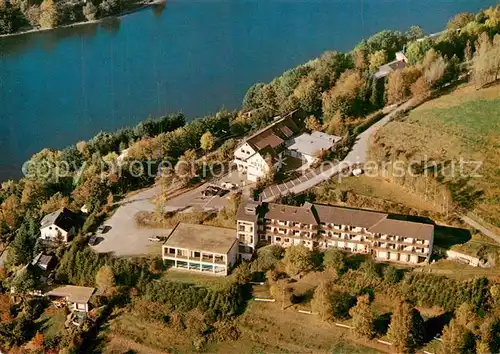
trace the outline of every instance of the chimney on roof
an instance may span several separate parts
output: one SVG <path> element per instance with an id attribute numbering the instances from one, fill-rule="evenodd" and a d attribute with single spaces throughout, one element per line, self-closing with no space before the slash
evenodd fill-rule
<path id="1" fill-rule="evenodd" d="M 252 200 L 248 201 L 245 207 L 245 213 L 250 215 L 254 215 L 257 213 L 257 209 L 260 204 L 259 202 L 256 202 Z"/>

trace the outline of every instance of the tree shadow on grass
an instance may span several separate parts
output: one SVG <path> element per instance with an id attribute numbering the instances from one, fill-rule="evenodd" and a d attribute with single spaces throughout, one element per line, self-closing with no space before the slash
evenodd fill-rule
<path id="1" fill-rule="evenodd" d="M 375 332 L 376 332 L 378 336 L 385 336 L 387 333 L 390 322 L 390 321 L 392 314 L 393 313 L 389 312 L 381 315 L 376 318 L 374 324 Z"/>
<path id="2" fill-rule="evenodd" d="M 466 229 L 437 225 L 435 226 L 434 235 L 435 236 L 434 243 L 435 245 L 444 248 L 449 248 L 454 245 L 461 244 L 465 243 L 471 239 L 471 232 Z"/>
<path id="3" fill-rule="evenodd" d="M 453 314 L 449 312 L 444 313 L 444 314 L 434 317 L 428 319 L 425 323 L 425 330 L 426 336 L 425 341 L 427 342 L 432 340 L 437 335 L 442 333 L 444 326 L 448 324 L 452 318 Z"/>

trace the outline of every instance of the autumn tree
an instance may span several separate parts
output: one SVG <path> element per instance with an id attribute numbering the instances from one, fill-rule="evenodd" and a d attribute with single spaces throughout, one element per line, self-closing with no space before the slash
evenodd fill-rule
<path id="1" fill-rule="evenodd" d="M 19 225 L 22 216 L 23 210 L 19 201 L 16 195 L 10 195 L 1 205 L 1 218 L 11 229 L 15 228 Z"/>
<path id="2" fill-rule="evenodd" d="M 213 148 L 215 144 L 215 138 L 211 132 L 209 131 L 207 131 L 201 136 L 200 141 L 200 146 L 202 150 L 206 153 L 213 149 Z"/>
<path id="3" fill-rule="evenodd" d="M 411 42 L 408 47 L 405 53 L 406 57 L 407 57 L 410 64 L 413 65 L 421 63 L 425 56 L 428 51 L 433 48 L 433 41 L 429 38 L 425 38 L 425 39 L 418 41 Z"/>
<path id="4" fill-rule="evenodd" d="M 318 113 L 321 109 L 321 87 L 316 81 L 309 77 L 304 77 L 300 82 L 294 90 L 293 94 L 297 101 L 300 108 L 305 112 L 313 114 Z"/>
<path id="5" fill-rule="evenodd" d="M 473 58 L 472 70 L 473 74 L 472 75 L 476 88 L 480 88 L 488 84 L 497 80 L 500 72 L 500 34 L 496 34 L 492 42 L 486 33 L 483 33 L 478 40 L 476 44 L 476 51 Z"/>
<path id="6" fill-rule="evenodd" d="M 57 192 L 48 199 L 45 203 L 41 205 L 40 210 L 41 214 L 48 214 L 60 209 L 68 206 L 69 204 L 69 198 L 65 196 L 63 196 L 61 192 Z"/>
<path id="7" fill-rule="evenodd" d="M 197 175 L 197 171 L 196 152 L 193 150 L 187 150 L 179 159 L 175 167 L 176 179 L 180 182 L 182 186 L 186 186 L 190 184 L 193 179 Z"/>
<path id="8" fill-rule="evenodd" d="M 343 271 L 345 267 L 346 263 L 346 257 L 344 253 L 340 250 L 336 248 L 329 248 L 324 252 L 323 263 L 325 269 L 334 269 L 338 271 Z"/>
<path id="9" fill-rule="evenodd" d="M 500 352 L 500 319 L 497 313 L 493 313 L 486 316 L 480 323 L 478 334 L 479 333 L 481 346 L 483 350 L 482 353 L 495 353 Z M 478 345 L 477 350 L 479 354 L 481 349 Z"/>
<path id="10" fill-rule="evenodd" d="M 275 160 L 271 154 L 267 153 L 264 157 L 264 159 L 267 169 L 266 167 L 265 175 L 262 181 L 266 184 L 271 184 L 275 181 L 276 175 Z"/>
<path id="11" fill-rule="evenodd" d="M 310 271 L 312 267 L 311 251 L 304 246 L 300 245 L 295 245 L 287 248 L 285 253 L 284 262 L 286 270 L 289 275 L 293 276 Z"/>
<path id="12" fill-rule="evenodd" d="M 430 92 L 430 89 L 428 84 L 424 77 L 419 77 L 416 82 L 411 85 L 410 90 L 413 97 L 420 99 L 425 99 L 429 96 Z"/>
<path id="13" fill-rule="evenodd" d="M 474 348 L 475 346 L 474 339 L 471 332 L 461 325 L 457 323 L 456 319 L 452 319 L 449 324 L 444 327 L 441 338 L 441 344 L 439 350 L 439 354 L 450 354 L 467 353 L 471 353 L 475 352 Z"/>
<path id="14" fill-rule="evenodd" d="M 35 349 L 35 350 L 40 351 L 44 349 L 44 345 L 45 339 L 43 335 L 43 334 L 38 331 L 37 332 L 31 341 L 31 343 Z"/>
<path id="15" fill-rule="evenodd" d="M 322 126 L 321 122 L 314 116 L 312 115 L 308 117 L 307 117 L 304 122 L 305 126 L 308 131 L 320 131 L 322 130 Z"/>
<path id="16" fill-rule="evenodd" d="M 455 310 L 455 319 L 457 324 L 469 329 L 473 331 L 477 317 L 475 313 L 474 308 L 470 303 L 464 302 Z"/>
<path id="17" fill-rule="evenodd" d="M 446 27 L 447 30 L 456 30 L 461 28 L 467 25 L 469 22 L 474 21 L 474 16 L 472 13 L 466 12 L 456 14 L 447 24 Z"/>
<path id="18" fill-rule="evenodd" d="M 14 318 L 13 313 L 14 307 L 9 294 L 0 294 L 0 324 L 12 321 Z"/>
<path id="19" fill-rule="evenodd" d="M 413 25 L 407 30 L 405 34 L 407 38 L 408 41 L 416 41 L 416 40 L 424 37 L 425 35 L 425 33 L 421 26 Z"/>
<path id="20" fill-rule="evenodd" d="M 337 111 L 343 118 L 353 116 L 362 115 L 365 108 L 364 97 L 361 97 L 361 93 L 365 87 L 365 80 L 359 72 L 351 70 L 347 70 L 342 74 L 333 88 L 323 94 L 323 112 L 326 122 L 330 121 L 336 115 Z"/>
<path id="21" fill-rule="evenodd" d="M 353 331 L 357 336 L 364 337 L 370 339 L 375 335 L 374 320 L 375 322 L 374 314 L 370 307 L 370 302 L 369 295 L 362 295 L 357 297 L 357 303 L 354 307 L 349 310 L 349 313 L 352 318 L 352 323 Z"/>
<path id="22" fill-rule="evenodd" d="M 405 301 L 400 301 L 392 313 L 390 324 L 387 334 L 389 339 L 399 351 L 409 351 L 418 346 L 423 342 L 424 334 L 424 322 L 418 311 Z"/>
<path id="23" fill-rule="evenodd" d="M 368 57 L 367 53 L 365 49 L 357 49 L 352 54 L 354 62 L 354 67 L 355 65 L 356 70 L 363 71 L 367 70 L 369 66 Z"/>
<path id="24" fill-rule="evenodd" d="M 429 87 L 434 88 L 438 88 L 444 84 L 443 80 L 448 66 L 448 62 L 440 55 L 433 49 L 432 49 L 427 52 L 425 57 L 423 61 L 423 75 Z"/>
<path id="25" fill-rule="evenodd" d="M 46 185 L 36 180 L 30 179 L 25 179 L 24 182 L 23 191 L 21 197 L 21 204 L 29 206 L 37 206 L 41 204 L 45 200 L 47 191 L 46 190 Z"/>
<path id="26" fill-rule="evenodd" d="M 87 21 L 94 21 L 97 17 L 97 7 L 91 2 L 93 1 L 88 1 L 83 8 L 83 13 Z"/>
<path id="27" fill-rule="evenodd" d="M 115 290 L 115 276 L 112 268 L 107 265 L 103 265 L 98 271 L 96 275 L 96 280 L 95 278 L 96 285 L 100 293 L 104 295 L 112 295 Z"/>
<path id="28" fill-rule="evenodd" d="M 372 74 L 373 73 L 377 72 L 380 67 L 388 62 L 388 56 L 386 51 L 384 50 L 379 50 L 369 56 L 369 70 Z"/>
<path id="29" fill-rule="evenodd" d="M 411 85 L 416 82 L 421 75 L 420 69 L 411 66 L 401 70 L 397 70 L 391 73 L 389 76 L 387 84 L 387 92 L 386 94 L 388 103 L 395 103 L 400 102 L 405 99 L 409 97 L 411 93 Z"/>
<path id="30" fill-rule="evenodd" d="M 404 89 L 403 91 L 404 84 L 403 75 L 401 70 L 396 70 L 390 74 L 387 81 L 386 92 L 387 100 L 388 104 L 391 104 L 399 102 L 403 100 L 405 96 L 404 95 Z"/>
<path id="31" fill-rule="evenodd" d="M 40 16 L 39 23 L 42 28 L 53 28 L 58 25 L 59 17 L 57 6 L 53 0 L 43 0 L 40 6 Z"/>
<path id="32" fill-rule="evenodd" d="M 311 64 L 314 70 L 312 76 L 316 82 L 320 85 L 321 91 L 327 90 L 333 86 L 344 71 L 351 68 L 351 61 L 346 54 L 339 52 L 328 51 L 323 53 L 320 57 Z"/>
<path id="33" fill-rule="evenodd" d="M 352 305 L 353 299 L 349 294 L 335 287 L 335 285 L 330 281 L 323 281 L 316 287 L 311 304 L 312 310 L 316 313 L 323 319 L 329 321 L 336 319 L 346 319 L 349 315 L 349 310 Z"/>

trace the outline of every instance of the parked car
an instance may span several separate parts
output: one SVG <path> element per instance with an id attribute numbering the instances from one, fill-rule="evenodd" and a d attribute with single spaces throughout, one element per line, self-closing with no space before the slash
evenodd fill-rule
<path id="1" fill-rule="evenodd" d="M 89 247 L 90 246 L 93 246 L 97 244 L 98 239 L 96 235 L 92 235 L 88 242 Z"/>
<path id="2" fill-rule="evenodd" d="M 225 189 L 220 189 L 217 193 L 217 195 L 221 197 L 227 194 L 228 192 L 229 194 L 229 190 Z"/>
<path id="3" fill-rule="evenodd" d="M 214 186 L 207 186 L 206 189 L 202 191 L 202 195 L 205 196 L 214 196 L 218 194 L 221 190 L 221 188 Z"/>
<path id="4" fill-rule="evenodd" d="M 110 228 L 108 225 L 101 225 L 97 228 L 97 232 L 102 234 L 107 232 Z"/>

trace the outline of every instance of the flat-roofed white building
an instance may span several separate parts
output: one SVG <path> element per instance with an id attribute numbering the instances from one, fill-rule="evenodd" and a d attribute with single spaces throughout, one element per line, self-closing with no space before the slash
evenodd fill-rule
<path id="1" fill-rule="evenodd" d="M 235 230 L 231 229 L 201 225 L 179 223 L 172 231 L 165 242 L 162 247 L 162 258 L 164 263 L 174 268 L 224 276 L 228 274 L 231 267 L 236 263 L 238 256 L 238 240 L 235 236 Z"/>
<path id="2" fill-rule="evenodd" d="M 338 136 L 331 135 L 321 132 L 315 131 L 310 134 L 304 133 L 294 138 L 290 139 L 287 143 L 287 148 L 286 153 L 287 155 L 301 159 L 304 163 L 309 165 L 315 162 L 318 156 L 323 152 L 332 150 L 335 146 L 342 138 Z"/>

